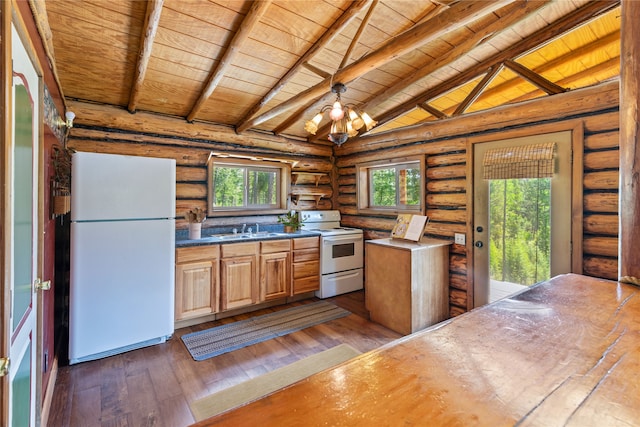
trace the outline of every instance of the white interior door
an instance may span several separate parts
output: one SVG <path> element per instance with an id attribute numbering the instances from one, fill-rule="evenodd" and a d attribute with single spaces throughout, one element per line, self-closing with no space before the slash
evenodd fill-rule
<path id="1" fill-rule="evenodd" d="M 474 144 L 474 227 L 473 231 L 474 295 L 474 306 L 477 307 L 507 296 L 534 284 L 559 274 L 571 272 L 572 212 L 571 178 L 572 174 L 571 154 L 572 148 L 572 131 L 567 131 Z M 507 179 L 485 179 L 483 161 L 488 150 L 500 150 L 555 143 L 554 172 L 551 178 L 520 177 Z"/>
<path id="2" fill-rule="evenodd" d="M 5 325 L 10 342 L 9 353 L 9 391 L 8 426 L 31 426 L 36 424 L 36 377 L 37 341 L 36 337 L 37 313 L 37 295 L 34 284 L 38 273 L 38 184 L 39 111 L 39 78 L 15 28 L 12 25 L 12 57 L 13 61 L 12 110 L 12 138 L 10 144 L 10 176 L 9 181 L 10 209 L 10 229 L 7 234 L 7 238 L 10 243 L 9 282 L 11 291 L 9 321 Z"/>

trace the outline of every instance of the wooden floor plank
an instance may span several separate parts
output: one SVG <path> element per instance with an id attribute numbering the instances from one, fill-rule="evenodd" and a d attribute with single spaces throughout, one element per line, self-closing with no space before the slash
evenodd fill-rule
<path id="1" fill-rule="evenodd" d="M 99 360 L 61 367 L 55 387 L 48 427 L 125 427 L 132 426 L 177 427 L 189 425 L 195 421 L 189 409 L 189 403 L 213 393 L 345 342 L 361 352 L 367 352 L 400 337 L 400 335 L 368 320 L 368 313 L 364 305 L 364 291 L 359 291 L 325 300 L 351 311 L 353 314 L 264 342 L 202 361 L 194 361 L 179 337 L 185 334 L 319 300 L 314 298 L 176 330 L 172 338 L 165 343 Z"/>

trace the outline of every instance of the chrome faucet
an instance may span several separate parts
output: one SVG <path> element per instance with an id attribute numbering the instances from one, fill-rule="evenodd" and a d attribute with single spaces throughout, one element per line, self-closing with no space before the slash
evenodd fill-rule
<path id="1" fill-rule="evenodd" d="M 245 232 L 246 224 L 247 223 L 243 224 L 241 233 L 244 234 Z"/>
<path id="2" fill-rule="evenodd" d="M 259 225 L 260 224 L 256 223 L 256 233 L 259 233 Z"/>

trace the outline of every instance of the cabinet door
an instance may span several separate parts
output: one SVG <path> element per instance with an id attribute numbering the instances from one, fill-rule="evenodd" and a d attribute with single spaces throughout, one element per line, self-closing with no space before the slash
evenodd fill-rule
<path id="1" fill-rule="evenodd" d="M 289 252 L 265 254 L 260 256 L 260 287 L 261 301 L 265 301 L 285 297 L 289 295 L 290 281 L 290 276 L 289 271 L 290 259 Z"/>
<path id="2" fill-rule="evenodd" d="M 257 303 L 259 295 L 258 288 L 256 256 L 243 256 L 239 257 L 227 258 L 221 260 L 221 294 L 222 309 L 227 310 Z"/>
<path id="3" fill-rule="evenodd" d="M 176 267 L 176 275 L 175 316 L 175 320 L 179 320 L 211 314 L 218 311 L 218 288 L 217 284 L 218 270 L 218 264 L 217 260 L 178 264 Z"/>

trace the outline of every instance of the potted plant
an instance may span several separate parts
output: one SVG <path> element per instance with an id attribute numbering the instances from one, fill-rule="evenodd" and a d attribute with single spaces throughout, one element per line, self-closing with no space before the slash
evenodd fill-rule
<path id="1" fill-rule="evenodd" d="M 284 231 L 289 233 L 297 231 L 301 226 L 303 222 L 299 214 L 295 210 L 291 210 L 284 215 L 278 217 L 278 223 L 284 224 Z"/>

